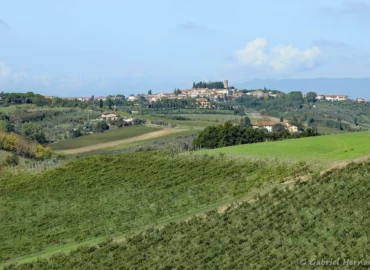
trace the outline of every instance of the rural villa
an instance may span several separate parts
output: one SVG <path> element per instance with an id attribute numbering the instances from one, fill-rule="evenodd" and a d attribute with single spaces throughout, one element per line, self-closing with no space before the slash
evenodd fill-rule
<path id="1" fill-rule="evenodd" d="M 253 123 L 252 126 L 254 129 L 260 128 L 264 128 L 269 132 L 273 132 L 273 126 L 280 123 L 272 122 L 262 121 L 264 122 L 261 122 Z M 298 132 L 298 127 L 293 125 L 288 124 L 290 123 L 282 122 L 284 123 L 281 123 L 289 132 L 293 133 Z"/>
<path id="2" fill-rule="evenodd" d="M 319 94 L 321 95 L 317 95 L 317 99 L 319 100 L 323 100 L 324 99 L 328 101 L 344 101 L 348 99 L 348 96 L 346 95 L 325 95 Z"/>
<path id="3" fill-rule="evenodd" d="M 104 114 L 99 117 L 103 120 L 114 120 L 118 119 L 117 115 L 115 114 Z"/>

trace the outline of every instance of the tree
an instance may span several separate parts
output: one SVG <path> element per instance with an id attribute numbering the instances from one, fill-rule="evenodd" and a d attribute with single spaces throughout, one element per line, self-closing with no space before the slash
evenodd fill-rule
<path id="1" fill-rule="evenodd" d="M 152 95 L 152 90 L 150 90 L 152 89 L 148 90 L 148 95 Z"/>
<path id="2" fill-rule="evenodd" d="M 241 118 L 240 122 L 240 126 L 245 127 L 250 127 L 252 126 L 250 118 L 246 116 L 246 117 Z"/>
<path id="3" fill-rule="evenodd" d="M 315 92 L 309 92 L 306 94 L 306 98 L 307 102 L 311 103 L 315 103 L 317 99 L 317 93 Z"/>
<path id="4" fill-rule="evenodd" d="M 22 136 L 29 140 L 35 141 L 42 144 L 47 142 L 43 128 L 39 125 L 35 124 L 31 122 L 26 123 L 22 124 L 21 129 Z"/>
<path id="5" fill-rule="evenodd" d="M 275 124 L 272 128 L 272 131 L 277 133 L 281 132 L 285 130 L 285 126 L 283 124 L 279 123 Z"/>
<path id="6" fill-rule="evenodd" d="M 103 104 L 104 104 L 102 99 L 100 99 L 99 102 L 99 107 L 102 108 L 103 108 Z"/>
<path id="7" fill-rule="evenodd" d="M 108 108 L 111 110 L 113 105 L 114 105 L 114 104 L 111 98 L 108 98 L 107 101 Z"/>
<path id="8" fill-rule="evenodd" d="M 284 122 L 284 120 L 283 116 L 280 116 L 280 122 Z"/>
<path id="9" fill-rule="evenodd" d="M 17 166 L 19 163 L 19 157 L 16 153 L 12 153 L 14 154 L 7 156 L 4 162 L 3 163 L 4 166 Z"/>

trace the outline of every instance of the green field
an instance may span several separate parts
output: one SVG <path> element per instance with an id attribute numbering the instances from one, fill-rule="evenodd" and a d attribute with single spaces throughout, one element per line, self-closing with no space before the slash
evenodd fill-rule
<path id="1" fill-rule="evenodd" d="M 50 147 L 54 150 L 58 151 L 59 150 L 65 150 L 79 148 L 96 144 L 119 140 L 127 139 L 133 137 L 147 133 L 159 130 L 162 128 L 151 127 L 147 126 L 143 126 L 131 126 L 113 130 L 107 131 L 102 133 L 84 136 L 60 141 L 54 144 L 51 144 Z"/>
<path id="2" fill-rule="evenodd" d="M 68 156 L 69 159 L 72 159 L 78 156 L 79 157 L 87 157 L 95 155 L 112 154 L 114 151 L 131 147 L 141 145 L 143 145 L 154 142 L 158 140 L 163 140 L 175 138 L 179 136 L 187 136 L 198 133 L 196 132 L 198 131 L 192 129 L 186 130 L 185 130 L 181 132 L 165 135 L 157 138 L 127 143 L 124 143 L 117 146 L 94 150 L 87 152 L 82 153 Z"/>
<path id="3" fill-rule="evenodd" d="M 273 189 L 247 202 L 229 207 L 224 213 L 219 213 L 215 210 L 180 223 L 170 223 L 162 229 L 152 228 L 120 241 L 107 241 L 98 245 L 85 246 L 68 254 L 63 253 L 27 264 L 6 268 L 19 270 L 38 269 L 46 270 L 54 269 L 215 269 L 368 269 L 370 258 L 369 232 L 370 222 L 368 216 L 370 212 L 369 196 L 370 184 L 370 163 L 353 164 L 341 170 L 337 170 L 296 185 L 292 188 Z M 338 265 L 330 266 L 319 264 L 323 261 L 336 261 Z M 347 260 L 366 263 L 362 265 L 349 265 Z"/>
<path id="4" fill-rule="evenodd" d="M 82 159 L 77 159 L 60 167 L 35 175 L 3 175 L 0 184 L 0 262 L 23 256 L 42 255 L 84 241 L 101 241 L 104 237 L 121 235 L 165 222 L 188 217 L 205 209 L 211 209 L 222 203 L 229 203 L 238 198 L 244 196 L 254 188 L 283 181 L 292 175 L 303 175 L 312 170 L 307 164 L 268 163 L 261 161 L 255 162 L 241 161 L 210 156 L 195 156 L 191 157 L 177 156 L 172 157 L 163 152 L 137 152 L 111 156 L 98 156 Z"/>
<path id="5" fill-rule="evenodd" d="M 333 162 L 350 160 L 362 157 L 363 156 L 370 155 L 370 132 L 356 132 L 352 133 L 347 133 L 321 136 L 317 137 L 285 140 L 276 142 L 269 142 L 235 146 L 205 151 L 208 153 L 224 153 L 230 155 L 269 158 L 282 158 L 302 160 L 313 160 L 326 165 Z"/>

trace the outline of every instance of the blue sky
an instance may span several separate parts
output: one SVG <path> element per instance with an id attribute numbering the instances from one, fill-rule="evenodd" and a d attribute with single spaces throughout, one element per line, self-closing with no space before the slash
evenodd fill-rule
<path id="1" fill-rule="evenodd" d="M 190 87 L 193 81 L 229 79 L 230 83 L 236 85 L 256 79 L 351 78 L 370 78 L 370 1 L 310 0 L 253 1 L 245 0 L 214 1 L 172 0 L 143 1 L 109 0 L 104 1 L 82 0 L 77 1 L 15 0 L 10 1 L 0 0 L 0 89 L 6 91 L 32 91 L 63 96 L 117 93 L 144 93 L 150 88 L 156 92 L 169 91 L 176 87 L 183 88 Z"/>

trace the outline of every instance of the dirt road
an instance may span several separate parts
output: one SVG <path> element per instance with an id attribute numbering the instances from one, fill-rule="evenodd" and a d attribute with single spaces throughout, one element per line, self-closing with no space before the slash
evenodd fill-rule
<path id="1" fill-rule="evenodd" d="M 97 144 L 80 148 L 65 150 L 66 151 L 61 151 L 61 153 L 67 155 L 78 154 L 88 152 L 99 149 L 108 148 L 116 146 L 123 144 L 152 139 L 164 136 L 170 134 L 176 133 L 184 131 L 183 129 L 173 129 L 167 128 L 165 129 L 148 133 L 144 134 L 134 137 L 126 139 L 113 141 L 104 143 Z"/>

